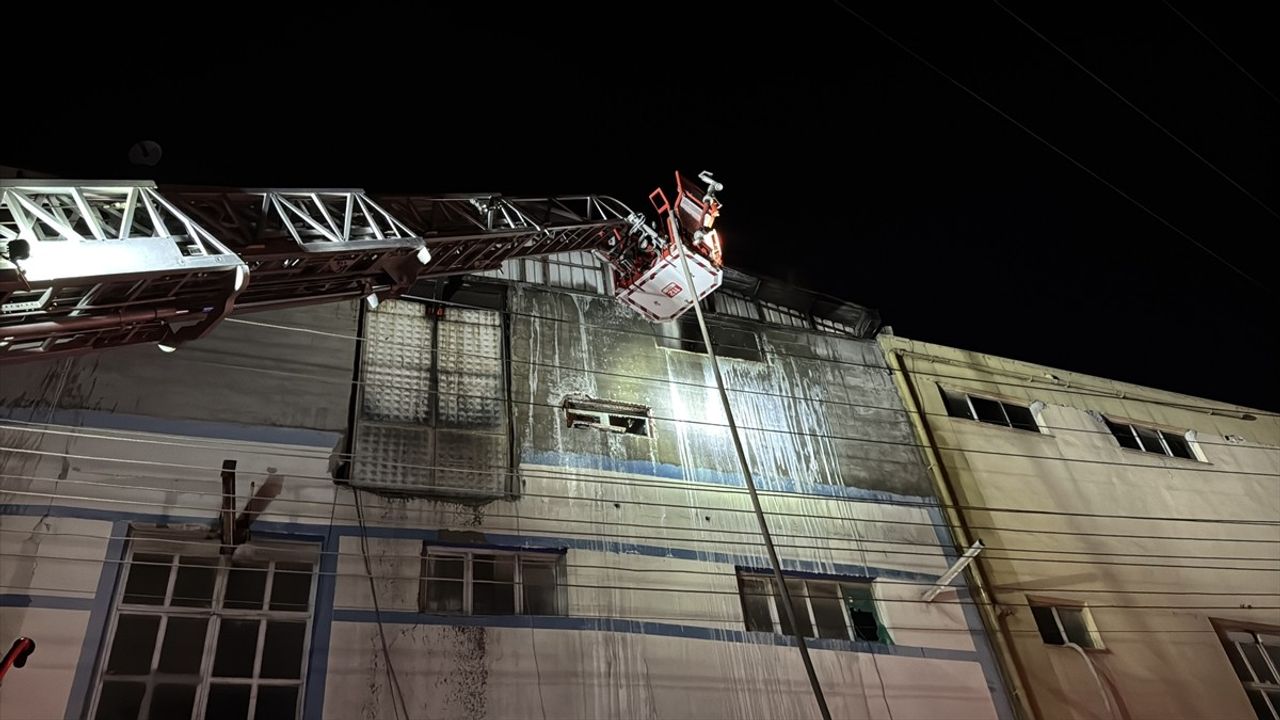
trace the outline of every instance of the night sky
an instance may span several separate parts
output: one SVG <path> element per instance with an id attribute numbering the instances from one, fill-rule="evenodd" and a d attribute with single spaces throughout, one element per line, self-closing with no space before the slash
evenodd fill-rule
<path id="1" fill-rule="evenodd" d="M 852 9 L 1265 285 L 1256 287 L 947 81 L 831 2 L 689 4 L 626 3 L 518 14 L 487 5 L 467 10 L 310 10 L 299 26 L 245 12 L 154 19 L 155 28 L 131 19 L 126 33 L 103 25 L 57 52 L 80 68 L 67 72 L 18 62 L 31 52 L 6 53 L 21 73 L 10 78 L 0 163 L 81 177 L 150 177 L 159 181 L 256 186 L 357 186 L 376 191 L 613 194 L 639 208 L 653 185 L 670 183 L 670 172 L 712 170 L 726 185 L 722 223 L 728 263 L 875 307 L 897 334 L 1272 410 L 1280 410 L 1280 342 L 1276 319 L 1277 219 L 1147 122 L 994 4 L 847 3 Z M 1009 3 L 1018 14 L 1273 209 L 1280 211 L 1280 101 L 1260 88 L 1159 1 L 1086 6 Z M 1273 93 L 1280 94 L 1271 17 L 1184 1 L 1175 5 Z M 142 138 L 160 142 L 164 157 L 154 169 L 130 166 L 126 150 Z M 12 91 L 18 78 L 58 97 Z"/>

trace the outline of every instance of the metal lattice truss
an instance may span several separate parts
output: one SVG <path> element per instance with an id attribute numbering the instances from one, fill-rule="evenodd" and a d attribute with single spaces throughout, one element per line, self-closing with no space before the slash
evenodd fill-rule
<path id="1" fill-rule="evenodd" d="M 498 268 L 504 260 L 580 250 L 610 250 L 634 226 L 636 215 L 615 199 L 597 196 L 519 199 L 488 195 L 427 197 L 397 196 L 373 199 L 360 190 L 232 190 L 217 188 L 158 188 L 151 182 L 88 182 L 0 180 L 0 362 L 143 343 L 172 347 L 206 334 L 227 314 L 371 296 L 383 299 L 400 295 L 419 277 L 454 275 Z"/>
<path id="2" fill-rule="evenodd" d="M 497 269 L 508 259 L 606 247 L 615 240 L 616 233 L 627 232 L 632 212 L 618 200 L 604 196 L 578 196 L 510 199 L 499 196 L 472 195 L 431 197 L 415 196 L 380 197 L 381 201 L 420 237 L 424 238 L 433 260 L 423 275 L 433 277 Z"/>

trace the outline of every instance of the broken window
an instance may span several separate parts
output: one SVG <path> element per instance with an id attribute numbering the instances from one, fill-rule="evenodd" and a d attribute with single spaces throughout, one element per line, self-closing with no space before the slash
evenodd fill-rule
<path id="1" fill-rule="evenodd" d="M 464 282 L 446 302 L 433 303 L 390 299 L 365 314 L 358 405 L 350 480 L 353 485 L 393 491 L 488 497 L 503 496 L 511 485 L 509 391 L 505 326 L 501 311 L 506 291 L 499 286 Z M 414 293 L 429 294 L 443 292 L 443 285 L 415 287 Z"/>
<path id="2" fill-rule="evenodd" d="M 246 546 L 256 558 L 247 563 L 219 553 L 219 544 L 156 536 L 140 536 L 131 540 L 115 605 L 92 714 L 95 720 L 181 718 L 196 720 L 294 718 L 300 714 L 301 688 L 305 672 L 304 648 L 309 631 L 315 556 L 314 546 L 286 543 Z"/>
<path id="3" fill-rule="evenodd" d="M 589 428 L 609 432 L 643 436 L 650 436 L 650 408 L 643 405 L 577 397 L 565 398 L 564 404 L 567 426 L 577 428 Z"/>
<path id="4" fill-rule="evenodd" d="M 750 329 L 709 321 L 707 327 L 717 357 L 763 362 L 764 357 L 757 334 Z M 695 313 L 690 311 L 673 321 L 656 326 L 658 330 L 657 342 L 659 346 L 691 352 L 706 354 L 706 346 Z"/>
<path id="5" fill-rule="evenodd" d="M 1214 624 L 1231 664 L 1242 684 L 1255 713 L 1260 720 L 1280 720 L 1280 629 L 1251 626 L 1232 621 L 1222 621 L 1214 620 Z"/>
<path id="6" fill-rule="evenodd" d="M 1035 416 L 1028 406 L 965 393 L 939 387 L 948 415 L 1033 432 L 1041 432 Z"/>
<path id="7" fill-rule="evenodd" d="M 803 636 L 885 643 L 891 642 L 888 632 L 878 618 L 870 583 L 864 582 L 787 577 L 786 581 L 799 631 Z M 772 576 L 739 570 L 738 575 L 739 589 L 746 626 L 749 631 L 793 634 L 793 629 L 784 609 L 784 599 Z"/>
<path id="8" fill-rule="evenodd" d="M 475 615 L 564 615 L 564 604 L 561 598 L 563 585 L 563 554 L 558 552 L 530 552 L 476 551 L 424 544 L 423 575 L 419 592 L 421 611 L 427 613 Z"/>
<path id="9" fill-rule="evenodd" d="M 1108 429 L 1122 447 L 1172 457 L 1187 459 L 1198 459 L 1192 447 L 1192 432 L 1180 433 L 1116 421 L 1104 417 L 1103 419 Z"/>
<path id="10" fill-rule="evenodd" d="M 1062 645 L 1073 643 L 1083 648 L 1098 649 L 1103 647 L 1100 637 L 1093 625 L 1092 619 L 1087 607 L 1079 606 L 1055 605 L 1031 603 L 1031 612 L 1043 641 L 1051 645 Z"/>

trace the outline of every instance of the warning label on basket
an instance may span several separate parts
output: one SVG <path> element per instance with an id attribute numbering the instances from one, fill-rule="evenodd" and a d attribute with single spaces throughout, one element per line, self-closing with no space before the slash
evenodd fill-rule
<path id="1" fill-rule="evenodd" d="M 662 289 L 663 294 L 670 298 L 672 298 L 681 293 L 683 288 L 677 282 L 671 282 Z"/>

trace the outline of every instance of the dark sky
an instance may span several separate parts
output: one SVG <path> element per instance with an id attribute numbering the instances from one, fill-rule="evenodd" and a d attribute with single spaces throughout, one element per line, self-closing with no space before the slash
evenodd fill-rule
<path id="1" fill-rule="evenodd" d="M 429 192 L 592 192 L 618 195 L 638 206 L 654 184 L 668 184 L 671 170 L 712 170 L 725 182 L 723 227 L 729 263 L 876 307 L 897 334 L 1280 411 L 1275 267 L 1280 221 L 1142 119 L 992 3 L 856 3 L 849 5 L 981 95 L 1267 286 L 1252 284 L 1066 161 L 829 2 L 614 4 L 512 13 L 498 6 L 473 4 L 466 10 L 311 9 L 301 23 L 230 11 L 92 28 L 81 42 L 65 42 L 72 71 L 20 63 L 24 80 L 52 93 L 12 93 L 0 162 L 78 176 L 147 176 L 162 181 L 241 185 L 344 186 Z M 1261 90 L 1159 1 L 1100 5 L 1011 3 L 1011 8 L 1272 208 L 1280 209 L 1280 102 Z M 1271 16 L 1184 1 L 1178 7 L 1270 90 L 1280 94 Z M 130 167 L 126 149 L 140 138 L 158 140 L 165 154 L 156 169 Z"/>

